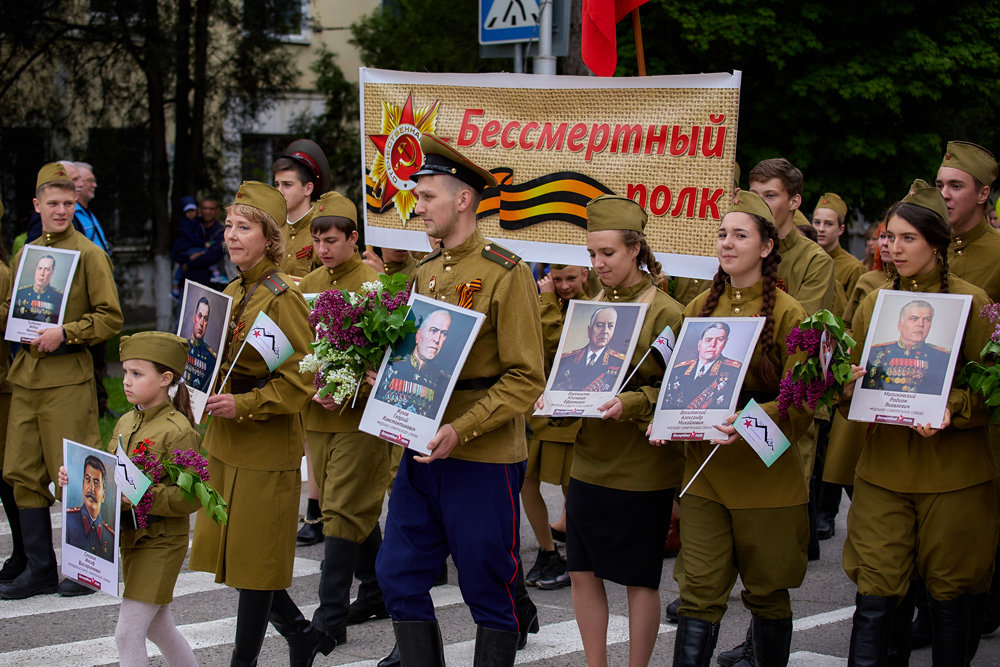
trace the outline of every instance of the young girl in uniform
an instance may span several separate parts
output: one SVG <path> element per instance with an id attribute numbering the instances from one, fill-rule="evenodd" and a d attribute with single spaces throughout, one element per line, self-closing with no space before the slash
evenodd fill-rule
<path id="1" fill-rule="evenodd" d="M 738 574 L 744 585 L 743 603 L 752 613 L 751 640 L 754 662 L 761 667 L 787 664 L 793 624 L 788 589 L 800 586 L 806 572 L 809 523 L 807 506 L 808 494 L 798 447 L 791 446 L 769 469 L 732 427 L 736 414 L 729 418 L 714 441 L 686 443 L 683 482 L 686 486 L 717 444 L 722 445 L 680 499 L 682 546 L 673 572 L 680 589 L 679 621 L 674 653 L 674 666 L 709 665 L 729 596 Z M 793 444 L 808 429 L 812 414 L 792 408 L 788 419 L 778 418 L 776 401 L 780 379 L 794 363 L 782 341 L 807 316 L 801 304 L 778 288 L 778 237 L 770 208 L 757 194 L 740 190 L 736 202 L 720 223 L 716 245 L 720 266 L 710 289 L 695 298 L 685 309 L 685 317 L 764 317 L 764 327 L 750 362 L 738 404 L 740 410 L 752 396 L 773 419 Z"/>
<path id="2" fill-rule="evenodd" d="M 607 665 L 607 628 L 609 611 L 604 581 L 609 580 L 627 587 L 629 614 L 629 665 L 648 665 L 658 633 L 660 614 L 659 587 L 666 536 L 669 525 L 674 487 L 680 482 L 683 461 L 677 448 L 651 448 L 644 434 L 646 422 L 650 421 L 664 367 L 650 354 L 618 396 L 602 406 L 603 418 L 584 419 L 576 441 L 567 497 L 567 560 L 571 577 L 574 609 L 589 666 Z M 655 286 L 654 278 L 661 270 L 642 234 L 648 217 L 642 207 L 627 197 L 603 195 L 588 203 L 587 248 L 603 289 L 594 300 L 612 303 L 648 303 L 633 357 L 621 372 L 628 376 L 656 337 L 668 326 L 677 334 L 682 310 L 680 305 Z"/>
<path id="3" fill-rule="evenodd" d="M 914 574 L 925 582 L 932 637 L 932 658 L 934 665 L 966 665 L 973 655 L 980 628 L 970 629 L 970 596 L 992 569 L 998 534 L 998 510 L 994 483 L 998 473 L 987 435 L 988 412 L 981 395 L 952 381 L 943 422 L 907 426 L 875 424 L 858 462 L 843 558 L 845 571 L 858 587 L 851 639 L 850 665 L 883 665 L 893 632 L 893 612 L 904 602 Z M 892 206 L 887 216 L 887 231 L 892 258 L 898 273 L 892 285 L 881 289 L 899 289 L 913 292 L 969 294 L 973 300 L 956 362 L 956 376 L 969 360 L 978 361 L 993 326 L 978 313 L 990 300 L 983 290 L 948 273 L 948 249 L 951 239 L 945 202 L 937 189 L 918 179 L 903 200 Z M 879 290 L 872 291 L 860 304 L 852 322 L 855 341 L 854 362 L 858 364 Z M 932 326 L 948 328 L 948 322 L 937 314 Z M 910 609 L 900 615 L 909 622 Z"/>
<path id="4" fill-rule="evenodd" d="M 147 493 L 153 494 L 146 527 L 123 528 L 120 538 L 124 593 L 115 635 L 121 665 L 127 667 L 147 665 L 146 638 L 159 647 L 166 662 L 172 667 L 192 667 L 198 664 L 190 646 L 175 626 L 170 609 L 174 587 L 188 548 L 189 516 L 199 506 L 188 501 L 175 484 L 161 482 L 151 486 Z M 160 460 L 177 450 L 200 450 L 200 436 L 194 428 L 187 387 L 183 383 L 183 372 L 187 361 L 188 345 L 186 339 L 164 332 L 142 332 L 121 338 L 120 352 L 124 373 L 124 389 L 127 400 L 136 407 L 119 420 L 106 449 L 116 451 L 120 434 L 127 455 L 131 458 L 140 445 Z M 66 469 L 60 467 L 59 483 L 65 487 L 67 481 Z M 123 495 L 123 516 L 133 510 Z"/>

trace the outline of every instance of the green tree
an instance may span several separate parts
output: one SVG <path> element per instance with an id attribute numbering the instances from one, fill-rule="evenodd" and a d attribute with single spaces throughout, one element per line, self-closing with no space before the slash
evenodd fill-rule
<path id="1" fill-rule="evenodd" d="M 821 192 L 836 191 L 871 219 L 881 215 L 889 204 L 900 197 L 913 178 L 934 179 L 947 140 L 960 138 L 1000 150 L 1000 133 L 995 110 L 1000 100 L 1000 41 L 1000 2 L 956 0 L 945 6 L 881 1 L 843 6 L 817 0 L 744 3 L 720 0 L 693 3 L 680 0 L 653 0 L 641 8 L 648 75 L 743 70 L 738 153 L 744 175 L 760 159 L 784 155 L 805 172 L 804 211 L 808 214 Z M 636 75 L 635 50 L 632 33 L 619 25 L 619 55 L 617 75 Z"/>

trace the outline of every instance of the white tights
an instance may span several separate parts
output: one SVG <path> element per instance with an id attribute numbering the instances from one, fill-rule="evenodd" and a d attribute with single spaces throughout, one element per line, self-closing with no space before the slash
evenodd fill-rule
<path id="1" fill-rule="evenodd" d="M 198 663 L 189 644 L 175 626 L 169 605 L 158 605 L 127 599 L 123 599 L 115 632 L 115 639 L 122 667 L 145 667 L 148 663 L 146 644 L 147 637 L 159 648 L 165 660 L 170 667 L 197 667 Z"/>

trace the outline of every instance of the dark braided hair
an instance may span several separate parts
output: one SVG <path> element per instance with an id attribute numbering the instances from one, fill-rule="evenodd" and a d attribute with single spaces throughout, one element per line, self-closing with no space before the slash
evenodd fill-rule
<path id="1" fill-rule="evenodd" d="M 949 293 L 948 275 L 949 271 L 948 250 L 951 240 L 950 229 L 946 221 L 937 213 L 927 208 L 913 204 L 900 201 L 892 205 L 886 215 L 886 227 L 893 216 L 898 216 L 914 227 L 937 253 L 941 272 L 939 287 L 939 293 Z M 901 276 L 897 273 L 893 283 L 893 289 L 899 289 L 901 282 Z"/>
<path id="2" fill-rule="evenodd" d="M 655 284 L 657 278 L 662 272 L 662 266 L 656 259 L 648 244 L 644 235 L 634 230 L 620 230 L 624 244 L 628 247 L 639 244 L 639 251 L 636 260 L 639 267 L 645 266 L 652 277 Z"/>
<path id="3" fill-rule="evenodd" d="M 747 213 L 757 224 L 758 232 L 762 242 L 769 239 L 774 242 L 770 254 L 762 260 L 762 307 L 759 315 L 765 319 L 759 342 L 762 354 L 760 364 L 757 371 L 763 383 L 768 386 L 777 386 L 779 382 L 778 372 L 769 356 L 774 344 L 774 323 L 773 314 L 778 286 L 778 276 L 777 267 L 781 260 L 778 250 L 779 239 L 774 225 L 760 216 Z M 720 265 L 699 316 L 704 317 L 710 315 L 717 305 L 726 285 L 729 275 Z"/>

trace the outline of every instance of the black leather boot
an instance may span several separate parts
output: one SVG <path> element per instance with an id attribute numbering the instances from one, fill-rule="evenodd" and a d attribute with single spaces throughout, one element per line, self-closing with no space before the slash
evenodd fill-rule
<path id="1" fill-rule="evenodd" d="M 673 667 L 708 667 L 711 663 L 711 658 L 716 646 L 720 625 L 701 619 L 685 616 L 680 616 L 678 622 L 678 628 L 674 646 Z"/>
<path id="2" fill-rule="evenodd" d="M 19 516 L 25 553 L 27 561 L 27 567 L 9 583 L 0 584 L 0 599 L 25 599 L 36 595 L 56 593 L 58 585 L 58 575 L 56 559 L 52 543 L 52 533 L 49 507 L 20 509 Z"/>
<path id="3" fill-rule="evenodd" d="M 274 595 L 274 591 L 263 591 L 240 589 L 237 616 L 235 641 L 231 661 L 231 667 L 255 667 L 267 628 Z"/>
<path id="4" fill-rule="evenodd" d="M 319 605 L 312 617 L 313 624 L 324 630 L 340 644 L 346 641 L 346 621 L 350 604 L 350 590 L 354 574 L 359 545 L 353 541 L 327 536 L 324 543 L 325 547 L 324 567 L 321 573 L 318 591 Z"/>
<path id="5" fill-rule="evenodd" d="M 888 647 L 885 662 L 886 667 L 908 667 L 911 651 L 911 625 L 914 609 L 912 594 L 908 593 L 893 610 L 889 633 Z"/>
<path id="6" fill-rule="evenodd" d="M 536 606 L 531 599 L 526 586 L 522 568 L 518 568 L 518 573 L 515 585 L 515 598 L 516 612 L 520 629 L 517 650 L 523 649 L 526 645 L 529 633 L 538 633 L 540 628 Z"/>
<path id="7" fill-rule="evenodd" d="M 0 478 L 0 499 L 11 530 L 12 544 L 12 549 L 10 557 L 6 559 L 0 571 L 0 583 L 10 583 L 27 568 L 27 558 L 25 553 L 21 528 L 20 514 L 17 507 L 12 487 Z"/>
<path id="8" fill-rule="evenodd" d="M 274 591 L 269 617 L 270 622 L 288 643 L 291 667 L 311 667 L 318 651 L 327 656 L 339 642 L 335 640 L 323 630 L 306 620 L 301 612 L 286 590 Z"/>
<path id="9" fill-rule="evenodd" d="M 913 599 L 916 614 L 911 627 L 911 649 L 917 649 L 932 645 L 931 626 L 926 606 L 927 593 L 922 579 L 918 577 L 911 582 L 910 593 Z"/>
<path id="10" fill-rule="evenodd" d="M 388 655 L 377 663 L 377 667 L 400 667 L 401 661 L 399 647 L 398 643 L 395 643 L 389 655 Z"/>
<path id="11" fill-rule="evenodd" d="M 792 617 L 781 619 L 768 619 L 753 615 L 751 622 L 751 631 L 753 638 L 754 661 L 757 667 L 786 667 L 789 657 L 792 632 Z"/>
<path id="12" fill-rule="evenodd" d="M 305 518 L 302 526 L 297 533 L 296 538 L 297 546 L 309 546 L 317 544 L 323 541 L 324 536 L 322 531 L 323 525 L 321 512 L 318 499 L 309 498 L 307 501 L 307 509 Z"/>
<path id="13" fill-rule="evenodd" d="M 966 652 L 967 664 L 971 664 L 978 651 L 980 640 L 983 634 L 984 619 L 990 603 L 990 593 L 988 592 L 969 596 L 969 628 Z"/>
<path id="14" fill-rule="evenodd" d="M 378 523 L 358 549 L 354 575 L 360 582 L 357 599 L 350 604 L 346 620 L 347 625 L 359 624 L 372 619 L 384 619 L 389 617 L 384 602 L 382 592 L 378 584 L 375 571 L 375 563 L 377 554 L 382 542 L 382 534 Z"/>
<path id="15" fill-rule="evenodd" d="M 744 643 L 726 651 L 720 653 L 717 658 L 717 663 L 724 667 L 754 667 L 754 661 L 752 628 L 748 627 Z"/>
<path id="16" fill-rule="evenodd" d="M 897 607 L 895 597 L 870 596 L 857 593 L 856 598 L 856 607 L 854 612 L 848 663 L 849 667 L 872 667 L 884 665 L 886 660 L 890 634 L 893 623 L 893 614 Z M 900 614 L 898 622 L 909 624 L 909 619 Z"/>
<path id="17" fill-rule="evenodd" d="M 518 632 L 491 629 L 478 624 L 477 631 L 473 667 L 512 667 L 515 661 L 519 636 Z"/>
<path id="18" fill-rule="evenodd" d="M 935 667 L 964 667 L 968 664 L 967 655 L 969 624 L 969 596 L 961 596 L 954 600 L 946 601 L 935 600 L 929 593 L 926 597 L 927 611 L 930 617 L 932 637 L 932 662 Z"/>
<path id="19" fill-rule="evenodd" d="M 401 659 L 405 660 L 407 667 L 445 667 L 443 642 L 437 621 L 402 621 L 392 623 L 397 643 L 397 648 Z"/>

